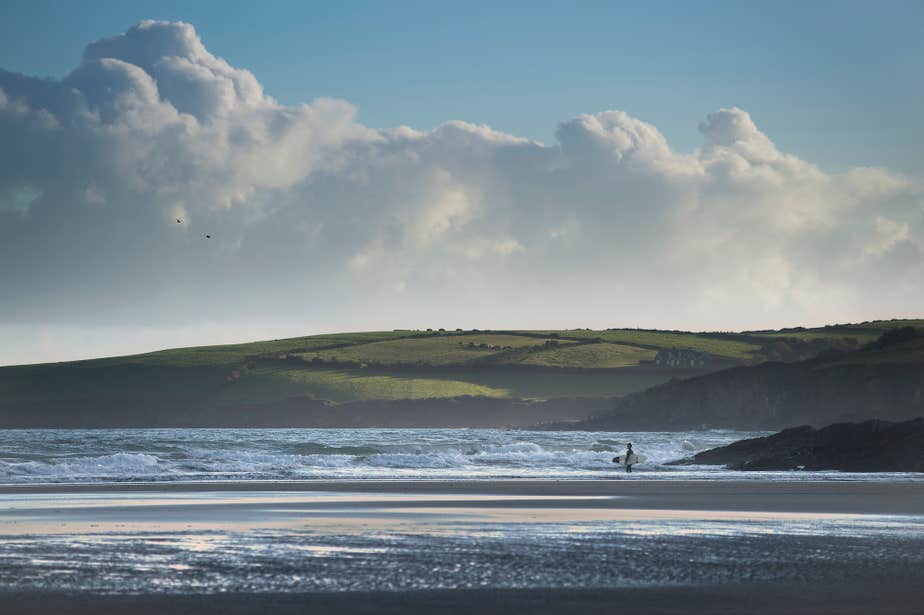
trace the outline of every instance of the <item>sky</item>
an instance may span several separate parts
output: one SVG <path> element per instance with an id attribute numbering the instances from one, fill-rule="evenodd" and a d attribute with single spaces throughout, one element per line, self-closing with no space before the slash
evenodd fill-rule
<path id="1" fill-rule="evenodd" d="M 12 2 L 0 7 L 0 364 L 65 360 L 166 348 L 347 330 L 442 327 L 452 328 L 631 327 L 738 330 L 922 315 L 924 300 L 924 124 L 921 120 L 924 6 L 919 3 L 429 3 Z"/>

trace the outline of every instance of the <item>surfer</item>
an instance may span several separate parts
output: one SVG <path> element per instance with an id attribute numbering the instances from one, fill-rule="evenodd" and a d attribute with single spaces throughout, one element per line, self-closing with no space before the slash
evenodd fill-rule
<path id="1" fill-rule="evenodd" d="M 625 455 L 625 464 L 627 473 L 631 473 L 633 464 L 636 459 L 636 456 L 634 452 L 632 447 L 632 443 L 627 443 L 627 449 Z"/>

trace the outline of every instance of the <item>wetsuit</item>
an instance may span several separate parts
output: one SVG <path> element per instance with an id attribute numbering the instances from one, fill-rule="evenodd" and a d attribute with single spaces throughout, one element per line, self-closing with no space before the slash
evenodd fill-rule
<path id="1" fill-rule="evenodd" d="M 625 454 L 626 460 L 626 464 L 625 462 L 627 472 L 632 472 L 632 465 L 629 461 L 629 456 L 632 455 L 636 455 L 633 450 L 632 448 L 627 448 L 626 455 Z"/>

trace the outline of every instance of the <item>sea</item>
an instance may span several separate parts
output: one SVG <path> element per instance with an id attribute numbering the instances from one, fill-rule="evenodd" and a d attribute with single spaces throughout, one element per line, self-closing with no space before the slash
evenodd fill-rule
<path id="1" fill-rule="evenodd" d="M 620 477 L 622 468 L 611 462 L 614 456 L 623 453 L 629 441 L 645 461 L 636 465 L 633 472 L 648 479 L 867 480 L 922 479 L 921 474 L 813 472 L 744 472 L 728 470 L 721 466 L 671 465 L 698 452 L 771 432 L 720 430 L 669 432 L 604 432 L 479 429 L 109 429 L 91 430 L 53 429 L 31 430 L 0 430 L 0 484 L 85 483 L 204 481 L 284 481 L 322 479 L 358 480 L 419 479 L 594 479 Z"/>

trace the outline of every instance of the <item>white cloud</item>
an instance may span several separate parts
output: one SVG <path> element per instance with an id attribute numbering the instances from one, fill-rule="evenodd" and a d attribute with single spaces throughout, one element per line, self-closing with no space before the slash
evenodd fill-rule
<path id="1" fill-rule="evenodd" d="M 195 323 L 228 319 L 296 325 L 411 326 L 433 317 L 476 326 L 632 325 L 734 328 L 903 315 L 924 304 L 923 286 L 907 282 L 924 274 L 924 213 L 919 180 L 870 167 L 833 175 L 778 149 L 741 108 L 720 109 L 700 123 L 704 147 L 691 153 L 675 152 L 656 127 L 617 110 L 579 116 L 558 126 L 557 143 L 546 145 L 462 121 L 450 121 L 426 133 L 406 127 L 378 131 L 359 124 L 352 104 L 325 98 L 300 106 L 283 106 L 266 94 L 255 76 L 210 54 L 188 23 L 144 22 L 120 36 L 90 43 L 79 66 L 59 82 L 0 72 L 0 323 L 94 327 L 99 324 L 195 330 Z"/>

